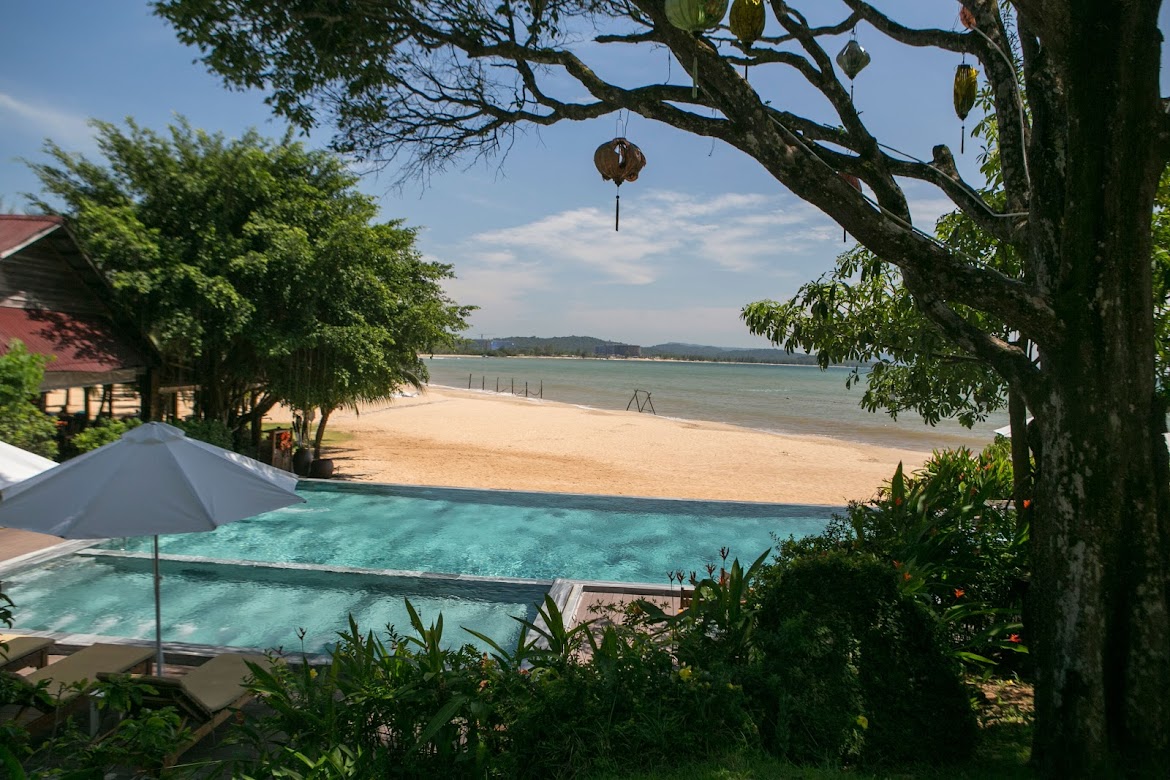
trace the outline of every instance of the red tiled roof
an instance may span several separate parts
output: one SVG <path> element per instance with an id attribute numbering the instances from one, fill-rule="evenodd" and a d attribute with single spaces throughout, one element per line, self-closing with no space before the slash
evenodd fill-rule
<path id="1" fill-rule="evenodd" d="M 20 339 L 29 351 L 34 353 L 56 355 L 56 359 L 46 366 L 46 375 L 58 372 L 100 372 L 148 366 L 148 361 L 142 354 L 124 339 L 118 338 L 113 327 L 103 318 L 43 310 L 0 307 L 0 354 L 4 354 L 11 339 Z"/>
<path id="2" fill-rule="evenodd" d="M 63 218 L 55 216 L 4 215 L 0 215 L 0 260 L 63 224 Z"/>

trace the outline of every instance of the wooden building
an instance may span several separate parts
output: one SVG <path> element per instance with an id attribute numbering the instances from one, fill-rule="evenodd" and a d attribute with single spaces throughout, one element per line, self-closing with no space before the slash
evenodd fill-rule
<path id="1" fill-rule="evenodd" d="M 105 387 L 108 398 L 114 384 L 138 386 L 142 401 L 141 413 L 145 420 L 157 416 L 157 371 L 160 362 L 157 351 L 140 329 L 113 309 L 110 283 L 81 249 L 59 216 L 0 215 L 0 354 L 6 353 L 12 340 L 19 339 L 30 351 L 55 357 L 46 367 L 42 393 L 72 388 L 88 388 Z"/>

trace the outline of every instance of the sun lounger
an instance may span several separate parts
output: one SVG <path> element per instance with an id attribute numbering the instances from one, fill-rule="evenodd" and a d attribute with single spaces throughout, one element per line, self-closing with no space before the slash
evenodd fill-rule
<path id="1" fill-rule="evenodd" d="M 195 745 L 246 704 L 253 697 L 244 684 L 251 675 L 247 662 L 263 666 L 270 662 L 264 656 L 235 654 L 218 655 L 181 677 L 142 676 L 134 678 L 154 688 L 157 694 L 143 694 L 143 706 L 156 708 L 164 706 L 174 706 L 183 718 L 185 727 L 193 729 L 191 738 L 165 759 L 164 766 L 172 766 L 184 752 Z"/>
<path id="2" fill-rule="evenodd" d="M 54 640 L 40 637 L 32 637 L 8 634 L 0 634 L 0 671 L 16 671 L 31 666 L 39 668 L 44 667 L 48 661 L 48 649 L 54 645 Z"/>
<path id="3" fill-rule="evenodd" d="M 10 675 L 31 691 L 40 688 L 43 694 L 35 706 L 14 705 L 0 709 L 0 720 L 16 720 L 34 733 L 70 714 L 77 705 L 85 701 L 84 693 L 101 673 L 149 672 L 154 650 L 150 647 L 128 645 L 94 644 L 26 675 Z"/>

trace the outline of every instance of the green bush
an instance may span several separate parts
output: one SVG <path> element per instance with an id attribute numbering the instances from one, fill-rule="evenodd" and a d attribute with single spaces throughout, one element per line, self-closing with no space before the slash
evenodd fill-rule
<path id="1" fill-rule="evenodd" d="M 962 659 L 986 665 L 996 660 L 1018 662 L 1027 648 L 1019 640 L 1022 632 L 1021 617 L 1029 579 L 1029 528 L 1006 499 L 1011 490 L 1010 454 L 1002 444 L 993 444 L 978 456 L 965 449 L 936 452 L 920 471 L 906 478 L 900 465 L 891 480 L 871 503 L 852 503 L 844 515 L 834 516 L 821 536 L 781 542 L 778 560 L 784 562 L 819 553 L 837 551 L 870 558 L 899 572 L 901 588 L 918 597 L 948 623 L 954 652 Z"/>
<path id="2" fill-rule="evenodd" d="M 234 443 L 232 430 L 224 423 L 218 420 L 204 420 L 190 419 L 183 421 L 175 421 L 170 424 L 180 429 L 190 438 L 205 442 L 224 449 L 232 450 Z"/>
<path id="3" fill-rule="evenodd" d="M 124 434 L 142 423 L 141 419 L 131 418 L 119 420 L 103 417 L 94 424 L 72 437 L 71 441 L 72 447 L 79 455 L 96 449 L 117 440 Z"/>
<path id="4" fill-rule="evenodd" d="M 900 588 L 896 571 L 875 561 L 838 551 L 805 557 L 766 570 L 756 593 L 759 605 L 756 642 L 761 654 L 755 689 L 763 716 L 765 746 L 797 763 L 835 763 L 856 759 L 865 763 L 944 762 L 967 758 L 974 744 L 976 721 L 940 621 L 920 602 Z"/>
<path id="5" fill-rule="evenodd" d="M 35 403 L 44 374 L 44 367 L 53 358 L 28 352 L 21 341 L 13 339 L 9 344 L 8 351 L 0 357 L 0 440 L 17 447 L 50 458 L 57 457 L 56 424 L 52 418 L 40 411 Z"/>

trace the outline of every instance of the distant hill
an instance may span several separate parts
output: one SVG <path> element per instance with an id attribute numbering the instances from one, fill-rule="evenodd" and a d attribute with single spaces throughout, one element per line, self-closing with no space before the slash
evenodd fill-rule
<path id="1" fill-rule="evenodd" d="M 622 343 L 588 336 L 549 337 L 526 337 L 513 336 L 496 339 L 463 339 L 455 348 L 455 353 L 472 355 L 487 354 L 499 355 L 576 356 L 593 357 L 597 347 Z M 817 365 L 817 359 L 813 356 L 801 353 L 790 354 L 780 349 L 760 348 L 726 348 L 704 345 L 671 342 L 642 348 L 641 353 L 644 357 L 687 360 Z M 846 364 L 852 366 L 858 363 L 851 362 Z"/>
<path id="2" fill-rule="evenodd" d="M 642 354 L 647 357 L 734 362 L 758 362 L 809 365 L 815 365 L 817 361 L 816 357 L 802 353 L 789 353 L 784 350 L 769 348 L 724 348 L 712 346 L 671 342 L 642 348 Z"/>

